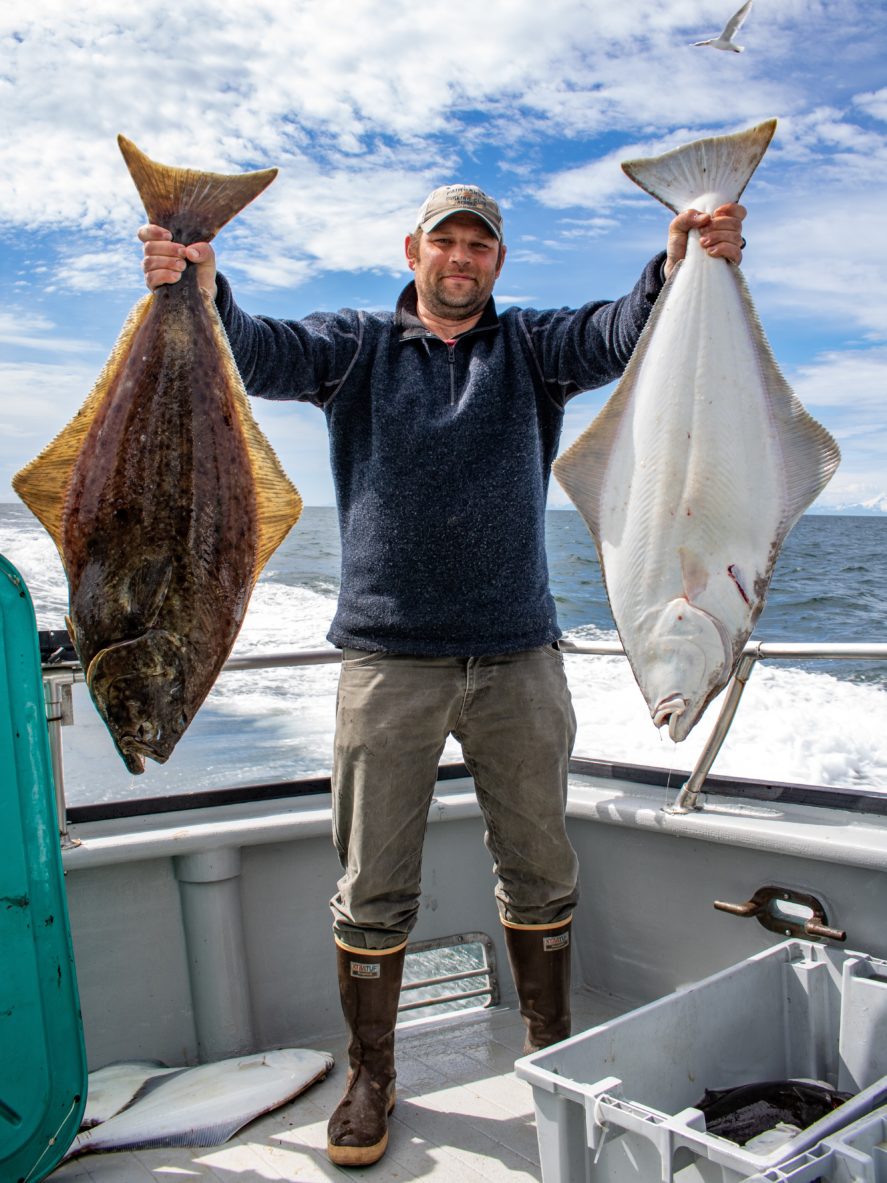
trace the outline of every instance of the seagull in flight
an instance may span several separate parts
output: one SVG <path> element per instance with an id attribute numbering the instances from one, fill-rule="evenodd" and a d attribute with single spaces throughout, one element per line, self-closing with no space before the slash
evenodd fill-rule
<path id="1" fill-rule="evenodd" d="M 718 37 L 692 43 L 697 46 L 710 46 L 714 49 L 737 52 L 743 52 L 744 47 L 734 43 L 733 38 L 745 20 L 752 6 L 753 0 L 747 0 L 740 9 L 731 17 Z"/>

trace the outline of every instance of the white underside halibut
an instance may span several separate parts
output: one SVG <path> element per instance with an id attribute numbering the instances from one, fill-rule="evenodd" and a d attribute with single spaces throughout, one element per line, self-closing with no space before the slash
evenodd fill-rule
<path id="1" fill-rule="evenodd" d="M 686 256 L 664 287 L 620 384 L 592 425 L 554 464 L 555 475 L 584 517 L 597 547 L 612 612 L 625 650 L 657 727 L 667 724 L 672 740 L 685 739 L 711 700 L 729 680 L 764 604 L 776 557 L 789 530 L 830 479 L 840 460 L 839 448 L 829 433 L 806 412 L 778 370 L 739 267 L 707 255 L 692 231 Z M 773 136 L 775 119 L 738 134 L 700 140 L 656 158 L 623 163 L 627 176 L 676 212 L 690 207 L 707 213 L 739 198 Z"/>
<path id="2" fill-rule="evenodd" d="M 327 1074 L 334 1064 L 330 1053 L 291 1047 L 180 1069 L 166 1069 L 139 1062 L 117 1065 L 90 1075 L 90 1093 L 97 1086 L 96 1111 L 92 1119 L 105 1118 L 78 1133 L 64 1159 L 89 1153 L 177 1146 L 219 1146 L 253 1119 L 293 1099 Z M 113 1100 L 122 1105 L 119 1111 L 114 1111 Z"/>

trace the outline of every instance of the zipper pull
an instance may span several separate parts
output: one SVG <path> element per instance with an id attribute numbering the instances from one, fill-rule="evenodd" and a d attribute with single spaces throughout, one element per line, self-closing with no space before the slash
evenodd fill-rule
<path id="1" fill-rule="evenodd" d="M 456 401 L 455 364 L 455 352 L 456 338 L 452 339 L 445 339 L 444 343 L 447 347 L 447 351 L 450 381 L 450 405 L 455 405 Z"/>

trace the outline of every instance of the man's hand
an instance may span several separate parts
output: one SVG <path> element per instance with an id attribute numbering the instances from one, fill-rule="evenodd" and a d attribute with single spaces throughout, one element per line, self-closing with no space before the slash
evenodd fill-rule
<path id="1" fill-rule="evenodd" d="M 741 232 L 743 220 L 747 212 L 744 207 L 735 203 L 728 203 L 717 208 L 712 215 L 694 210 L 686 210 L 676 216 L 669 225 L 667 256 L 664 268 L 665 278 L 669 276 L 677 263 L 685 257 L 689 232 L 694 229 L 700 231 L 700 244 L 711 257 L 726 259 L 735 264 L 741 263 L 744 240 Z"/>
<path id="2" fill-rule="evenodd" d="M 197 243 L 186 246 L 173 242 L 171 233 L 166 229 L 150 224 L 139 228 L 138 237 L 144 244 L 143 268 L 148 288 L 152 291 L 164 284 L 178 282 L 185 269 L 186 261 L 196 265 L 198 285 L 214 300 L 216 295 L 216 269 L 214 249 L 207 243 Z"/>

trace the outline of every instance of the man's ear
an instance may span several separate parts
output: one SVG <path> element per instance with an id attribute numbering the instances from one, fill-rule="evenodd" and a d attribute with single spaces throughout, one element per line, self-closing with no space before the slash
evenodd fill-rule
<path id="1" fill-rule="evenodd" d="M 411 250 L 412 240 L 412 235 L 407 235 L 405 239 L 404 248 L 407 261 L 410 270 L 415 270 L 415 259 Z"/>

